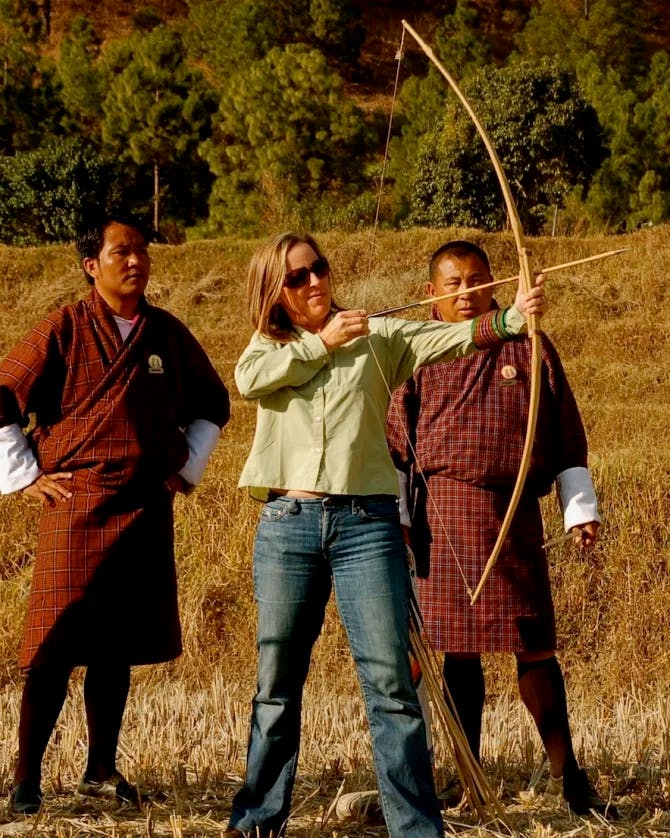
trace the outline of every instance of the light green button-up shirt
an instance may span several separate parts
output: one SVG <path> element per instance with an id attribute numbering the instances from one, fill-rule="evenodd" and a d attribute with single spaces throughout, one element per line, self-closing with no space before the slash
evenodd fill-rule
<path id="1" fill-rule="evenodd" d="M 385 426 L 390 393 L 423 365 L 466 355 L 477 349 L 472 338 L 473 321 L 454 323 L 434 321 L 410 321 L 392 318 L 374 318 L 369 321 L 370 335 L 357 338 L 329 353 L 319 336 L 296 326 L 297 339 L 283 345 L 255 332 L 234 370 L 237 387 L 244 398 L 259 399 L 255 439 L 238 485 L 254 487 L 261 498 L 267 489 L 299 490 L 335 494 L 398 494 L 398 478 L 386 445 Z M 506 329 L 511 335 L 525 331 L 525 318 L 514 306 L 506 312 Z"/>

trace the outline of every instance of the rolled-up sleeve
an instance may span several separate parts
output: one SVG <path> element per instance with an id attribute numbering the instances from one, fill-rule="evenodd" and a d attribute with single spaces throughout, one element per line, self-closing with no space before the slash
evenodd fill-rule
<path id="1" fill-rule="evenodd" d="M 32 484 L 42 473 L 26 438 L 18 424 L 13 424 L 0 428 L 0 494 L 7 494 L 21 490 Z"/>
<path id="2" fill-rule="evenodd" d="M 203 419 L 196 419 L 184 430 L 189 450 L 189 457 L 186 463 L 179 472 L 186 482 L 193 486 L 197 485 L 201 480 L 210 457 L 220 436 L 221 430 L 218 425 Z"/>
<path id="3" fill-rule="evenodd" d="M 564 470 L 557 477 L 557 486 L 564 517 L 564 528 L 566 533 L 573 528 L 593 521 L 600 522 L 597 499 L 589 469 L 582 467 L 575 467 Z"/>

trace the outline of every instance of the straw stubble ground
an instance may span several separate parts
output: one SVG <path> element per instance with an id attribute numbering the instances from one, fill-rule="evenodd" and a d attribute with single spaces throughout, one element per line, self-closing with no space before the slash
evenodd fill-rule
<path id="1" fill-rule="evenodd" d="M 670 643 L 670 456 L 667 433 L 670 399 L 670 317 L 667 304 L 670 230 L 666 227 L 614 238 L 531 240 L 535 265 L 550 265 L 624 245 L 632 248 L 626 255 L 552 276 L 548 283 L 552 308 L 543 325 L 559 349 L 582 411 L 591 444 L 591 462 L 605 520 L 601 541 L 587 560 L 562 545 L 550 551 L 561 646 L 577 751 L 603 793 L 614 797 L 624 818 L 615 825 L 572 817 L 555 801 L 540 794 L 547 776 L 536 733 L 516 698 L 512 664 L 505 656 L 487 659 L 488 697 L 483 751 L 486 771 L 503 799 L 515 828 L 526 835 L 667 834 L 670 830 L 670 700 L 668 682 Z M 221 835 L 243 770 L 250 699 L 253 693 L 255 657 L 250 555 L 258 508 L 235 484 L 253 434 L 255 408 L 237 397 L 231 372 L 249 334 L 243 303 L 245 266 L 256 242 L 226 239 L 153 249 L 152 299 L 180 316 L 204 344 L 231 390 L 234 412 L 201 488 L 194 495 L 177 500 L 176 529 L 185 653 L 177 663 L 136 670 L 121 746 L 120 766 L 152 796 L 142 813 L 77 803 L 72 794 L 84 764 L 86 738 L 78 673 L 45 762 L 46 805 L 38 820 L 0 823 L 0 834 L 73 835 Z M 290 836 L 384 836 L 384 828 L 335 822 L 330 806 L 340 792 L 373 786 L 372 762 L 363 709 L 342 630 L 332 607 L 315 653 L 305 704 L 303 745 Z M 373 309 L 422 297 L 427 257 L 444 240 L 469 234 L 461 230 L 412 230 L 407 232 L 323 236 L 343 303 Z M 31 570 L 37 509 L 21 496 L 0 499 L 0 677 L 1 681 L 0 794 L 7 795 L 14 757 L 21 678 L 15 663 Z M 71 248 L 0 249 L 0 355 L 43 313 L 86 291 Z M 507 236 L 471 234 L 488 249 L 499 277 L 515 273 L 513 242 Z M 446 831 L 493 835 L 498 829 L 478 826 L 464 813 L 445 814 Z M 547 534 L 561 532 L 554 498 L 544 502 Z M 445 744 L 437 737 L 438 783 L 448 776 Z M 498 297 L 507 302 L 512 292 L 504 289 Z"/>

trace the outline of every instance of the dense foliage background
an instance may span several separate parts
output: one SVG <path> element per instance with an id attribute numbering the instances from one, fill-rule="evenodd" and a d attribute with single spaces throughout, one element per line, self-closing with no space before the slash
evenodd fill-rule
<path id="1" fill-rule="evenodd" d="M 0 241 L 16 244 L 68 241 L 90 204 L 128 202 L 147 214 L 168 241 L 234 232 L 252 236 L 290 223 L 317 229 L 356 229 L 374 218 L 396 74 L 395 54 L 401 39 L 403 16 L 414 25 L 459 80 L 494 139 L 530 233 L 626 232 L 670 219 L 670 8 L 664 0 L 452 0 L 413 3 L 347 0 L 156 0 L 153 6 L 123 0 L 102 0 L 94 6 L 73 0 L 0 0 Z M 381 210 L 381 222 L 392 227 L 459 224 L 494 230 L 505 226 L 505 211 L 484 150 L 456 99 L 408 36 L 405 40 Z"/>

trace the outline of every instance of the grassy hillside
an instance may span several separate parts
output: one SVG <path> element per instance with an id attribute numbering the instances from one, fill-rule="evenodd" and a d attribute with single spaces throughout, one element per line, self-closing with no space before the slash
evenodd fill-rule
<path id="1" fill-rule="evenodd" d="M 661 805 L 667 788 L 667 742 L 670 708 L 663 702 L 670 665 L 670 474 L 670 321 L 667 277 L 670 270 L 670 228 L 662 227 L 615 238 L 530 240 L 535 266 L 547 266 L 618 247 L 631 248 L 625 255 L 554 275 L 547 281 L 551 309 L 543 324 L 561 354 L 587 426 L 593 471 L 604 518 L 601 541 L 588 559 L 564 545 L 550 551 L 561 651 L 581 751 L 604 774 L 625 779 L 637 763 L 655 764 L 653 779 L 645 780 L 643 808 Z M 220 812 L 229 805 L 226 788 L 242 770 L 247 706 L 254 684 L 255 649 L 250 564 L 251 546 L 259 507 L 235 486 L 253 435 L 256 408 L 237 396 L 232 369 L 250 334 L 244 307 L 245 267 L 256 242 L 229 238 L 175 246 L 153 246 L 152 300 L 179 315 L 204 344 L 232 392 L 232 415 L 202 486 L 191 497 L 177 499 L 177 547 L 186 653 L 176 664 L 138 670 L 124 754 L 144 781 L 206 790 L 214 783 Z M 322 783 L 333 794 L 346 777 L 348 786 L 370 781 L 369 753 L 361 726 L 362 711 L 344 635 L 331 608 L 313 668 L 307 725 L 311 736 L 303 757 L 309 776 L 298 792 L 306 798 Z M 470 235 L 467 230 L 414 230 L 398 233 L 329 234 L 321 238 L 334 268 L 338 295 L 347 304 L 373 309 L 422 297 L 428 256 L 443 240 Z M 35 543 L 37 508 L 25 498 L 0 497 L 0 677 L 5 724 L 0 734 L 0 762 L 8 772 L 15 746 L 16 699 L 20 683 L 16 660 Z M 31 324 L 51 309 L 88 291 L 71 247 L 17 249 L 0 247 L 0 354 L 4 354 Z M 483 753 L 499 771 L 522 767 L 526 782 L 537 767 L 538 745 L 512 705 L 511 663 L 504 658 L 487 660 L 490 723 Z M 78 707 L 76 718 L 67 715 L 59 751 L 51 752 L 48 788 L 70 787 L 80 768 L 84 736 Z M 506 234 L 471 235 L 488 250 L 497 276 L 516 273 L 514 243 Z M 554 499 L 545 502 L 547 534 L 561 531 Z M 216 822 L 190 828 L 191 835 L 218 834 Z M 372 835 L 384 832 L 334 832 L 329 835 Z M 498 299 L 508 303 L 513 291 L 507 286 Z M 306 827 L 299 835 L 320 835 Z M 0 773 L 0 792 L 8 779 Z"/>
<path id="2" fill-rule="evenodd" d="M 641 688 L 665 676 L 670 639 L 667 569 L 670 564 L 670 454 L 667 443 L 670 397 L 670 318 L 664 306 L 669 264 L 668 227 L 628 236 L 597 239 L 534 239 L 531 243 L 535 265 L 546 266 L 624 245 L 631 249 L 622 256 L 552 275 L 548 282 L 551 307 L 543 326 L 559 349 L 580 405 L 590 441 L 591 461 L 605 519 L 601 543 L 586 563 L 567 548 L 557 548 L 552 555 L 565 659 L 576 683 L 606 669 L 605 690 L 615 696 L 632 683 Z M 193 497 L 179 500 L 178 535 L 189 655 L 177 667 L 190 673 L 201 668 L 201 659 L 218 660 L 219 648 L 211 639 L 237 638 L 226 663 L 236 672 L 247 673 L 253 638 L 248 565 L 257 508 L 235 484 L 252 437 L 256 407 L 239 399 L 233 383 L 233 367 L 250 334 L 244 307 L 245 268 L 255 241 L 224 239 L 173 246 L 153 246 L 152 299 L 180 316 L 205 345 L 233 394 L 233 413 L 203 487 Z M 422 297 L 427 257 L 441 241 L 465 231 L 415 230 L 402 233 L 378 233 L 373 245 L 371 233 L 323 236 L 333 262 L 338 292 L 346 304 L 375 308 Z M 0 249 L 0 351 L 3 355 L 38 316 L 87 290 L 70 247 L 38 249 Z M 20 497 L 0 500 L 0 553 L 4 579 L 0 639 L 5 680 L 13 678 L 18 631 L 33 542 L 34 506 Z M 513 242 L 506 236 L 494 234 L 475 237 L 487 248 L 499 277 L 517 272 Z M 561 529 L 552 499 L 546 505 L 547 530 L 553 534 Z M 328 641 L 339 654 L 342 639 L 336 629 Z M 499 298 L 511 300 L 512 290 L 506 287 Z"/>

